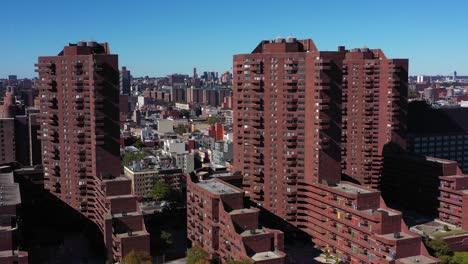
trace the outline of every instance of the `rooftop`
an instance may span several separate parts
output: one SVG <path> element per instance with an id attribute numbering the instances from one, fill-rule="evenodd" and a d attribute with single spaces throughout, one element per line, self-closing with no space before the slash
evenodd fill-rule
<path id="1" fill-rule="evenodd" d="M 460 178 L 464 178 L 468 177 L 468 175 L 453 175 L 449 176 L 440 176 L 444 178 L 455 179 Z"/>
<path id="2" fill-rule="evenodd" d="M 124 238 L 138 236 L 144 236 L 148 235 L 148 232 L 144 230 L 139 230 L 141 231 L 132 231 L 130 236 L 128 232 L 127 232 L 115 235 L 119 238 Z"/>
<path id="3" fill-rule="evenodd" d="M 279 258 L 283 257 L 281 255 L 277 253 L 272 251 L 267 251 L 269 252 L 265 252 L 257 253 L 251 257 L 254 261 L 261 261 L 271 259 Z"/>
<path id="4" fill-rule="evenodd" d="M 398 259 L 399 262 L 403 264 L 428 264 L 439 263 L 439 261 L 435 260 L 432 258 L 426 256 L 420 255 L 416 255 L 418 256 L 413 256 L 400 259 Z"/>
<path id="5" fill-rule="evenodd" d="M 445 164 L 452 164 L 457 162 L 455 161 L 453 161 L 439 158 L 431 157 L 427 156 L 426 159 L 426 160 L 440 163 Z"/>
<path id="6" fill-rule="evenodd" d="M 398 233 L 392 233 L 381 235 L 377 235 L 375 236 L 380 237 L 389 240 L 402 240 L 412 238 L 416 237 L 415 236 L 408 233 L 400 232 L 396 232 Z"/>
<path id="7" fill-rule="evenodd" d="M 197 185 L 214 194 L 228 194 L 239 193 L 243 193 L 243 191 L 238 190 L 238 189 L 231 186 L 226 183 L 219 181 L 215 179 L 208 179 L 210 180 L 206 180 L 198 182 Z"/>
<path id="8" fill-rule="evenodd" d="M 366 213 L 370 215 L 371 215 L 377 212 L 384 213 L 386 213 L 391 216 L 398 215 L 398 213 L 394 211 L 383 208 L 378 208 L 376 209 L 371 209 L 361 210 L 361 212 Z"/>
<path id="9" fill-rule="evenodd" d="M 240 214 L 253 213 L 257 212 L 260 210 L 253 208 L 245 208 L 241 209 L 237 209 L 230 212 L 229 214 L 234 215 Z"/>
<path id="10" fill-rule="evenodd" d="M 130 179 L 124 176 L 117 176 L 119 177 L 110 178 L 106 178 L 102 179 L 105 181 L 103 182 L 109 182 L 124 181 L 129 181 Z"/>
<path id="11" fill-rule="evenodd" d="M 261 229 L 253 229 L 251 230 L 247 230 L 241 233 L 240 235 L 243 237 L 248 237 L 257 235 L 266 234 L 268 233 L 265 230 Z"/>
<path id="12" fill-rule="evenodd" d="M 335 186 L 331 188 L 344 192 L 352 194 L 369 193 L 371 193 L 372 192 L 364 188 L 349 184 L 345 183 L 339 183 Z"/>

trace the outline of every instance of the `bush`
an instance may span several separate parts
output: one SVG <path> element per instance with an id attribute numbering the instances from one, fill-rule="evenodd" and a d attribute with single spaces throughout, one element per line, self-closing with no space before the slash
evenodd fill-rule
<path id="1" fill-rule="evenodd" d="M 142 160 L 145 156 L 144 152 L 136 151 L 134 152 L 126 152 L 122 158 L 122 164 L 123 166 L 127 166 L 131 163 L 135 161 L 139 161 Z"/>
<path id="2" fill-rule="evenodd" d="M 449 262 L 446 263 L 453 264 L 468 264 L 468 252 L 455 252 L 453 257 L 451 258 Z"/>
<path id="3" fill-rule="evenodd" d="M 163 181 L 159 181 L 154 184 L 150 194 L 149 195 L 150 198 L 155 199 L 160 201 L 168 198 L 171 192 L 171 190 L 168 184 Z"/>
<path id="4" fill-rule="evenodd" d="M 203 248 L 198 245 L 194 245 L 193 247 L 188 250 L 187 255 L 187 264 L 209 264 L 210 262 L 208 258 L 208 254 L 203 250 Z"/>
<path id="5" fill-rule="evenodd" d="M 152 259 L 148 252 L 140 251 L 136 251 L 132 250 L 131 252 L 124 257 L 123 262 L 125 264 L 153 264 Z"/>
<path id="6" fill-rule="evenodd" d="M 165 248 L 167 248 L 171 247 L 173 243 L 172 238 L 172 234 L 168 232 L 164 231 L 162 231 L 161 234 L 161 239 Z"/>

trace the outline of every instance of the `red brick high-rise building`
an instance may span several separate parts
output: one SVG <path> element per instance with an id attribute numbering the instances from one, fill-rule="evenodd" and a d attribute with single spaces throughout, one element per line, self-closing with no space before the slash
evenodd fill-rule
<path id="1" fill-rule="evenodd" d="M 398 145 L 402 150 L 406 149 L 406 123 L 408 83 L 408 59 L 388 59 L 380 49 L 374 49 L 362 48 L 360 49 L 352 49 L 346 53 L 341 71 L 343 75 L 342 89 L 343 93 L 342 104 L 343 113 L 342 124 L 342 172 L 363 184 L 375 188 L 380 188 L 383 158 L 382 153 L 385 145 L 390 142 L 394 145 Z"/>
<path id="2" fill-rule="evenodd" d="M 263 41 L 249 54 L 235 55 L 233 68 L 234 152 L 234 167 L 243 173 L 243 184 L 248 196 L 261 206 L 293 224 L 311 236 L 314 243 L 324 250 L 330 250 L 345 263 L 411 263 L 415 261 L 422 263 L 441 263 L 436 259 L 430 257 L 419 236 L 408 231 L 400 212 L 388 208 L 380 196 L 380 192 L 363 186 L 341 181 L 342 163 L 344 164 L 344 172 L 357 171 L 349 175 L 365 184 L 375 183 L 364 172 L 371 174 L 380 164 L 381 152 L 384 144 L 391 141 L 403 147 L 405 142 L 397 132 L 404 131 L 404 124 L 396 121 L 404 115 L 404 104 L 398 105 L 405 95 L 404 90 L 395 83 L 405 86 L 404 80 L 398 80 L 397 75 L 403 76 L 407 70 L 407 60 L 387 60 L 380 50 L 359 49 L 347 50 L 340 46 L 337 51 L 319 51 L 311 40 L 297 40 L 291 37 L 286 39 L 279 38 L 272 41 Z M 376 162 L 374 167 L 366 166 L 370 162 Z M 386 105 L 378 108 L 384 100 Z M 374 83 L 367 87 L 366 82 Z"/>
<path id="3" fill-rule="evenodd" d="M 38 87 L 39 91 L 42 150 L 44 171 L 44 185 L 50 192 L 95 223 L 103 233 L 105 243 L 108 250 L 108 258 L 118 261 L 131 249 L 149 251 L 149 236 L 145 229 L 142 216 L 137 206 L 128 181 L 120 178 L 119 127 L 119 81 L 118 56 L 111 54 L 107 43 L 85 42 L 67 45 L 57 56 L 39 57 L 36 71 L 39 73 Z"/>
<path id="4" fill-rule="evenodd" d="M 200 245 L 207 252 L 209 257 L 220 263 L 225 263 L 231 260 L 247 260 L 251 263 L 278 264 L 284 264 L 286 257 L 284 251 L 283 232 L 262 227 L 259 222 L 260 209 L 252 207 L 248 208 L 244 207 L 244 191 L 226 182 L 238 178 L 234 173 L 223 171 L 217 172 L 205 169 L 201 169 L 187 176 L 187 237 L 192 243 Z"/>

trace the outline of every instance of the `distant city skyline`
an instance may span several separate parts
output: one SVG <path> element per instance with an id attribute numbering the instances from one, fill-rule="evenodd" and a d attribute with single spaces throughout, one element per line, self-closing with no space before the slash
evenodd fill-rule
<path id="1" fill-rule="evenodd" d="M 297 1 L 293 4 L 281 2 L 264 3 L 241 0 L 229 5 L 220 5 L 218 1 L 208 0 L 203 2 L 183 1 L 168 2 L 136 1 L 131 3 L 122 1 L 95 1 L 84 0 L 77 5 L 56 0 L 40 1 L 23 0 L 20 4 L 10 1 L 3 4 L 4 18 L 0 26 L 4 39 L 0 46 L 0 57 L 3 62 L 0 66 L 0 77 L 15 73 L 19 77 L 35 77 L 34 62 L 40 54 L 56 55 L 55 51 L 70 42 L 90 39 L 111 44 L 111 52 L 119 55 L 120 66 L 127 66 L 135 76 L 163 76 L 173 73 L 191 74 L 194 66 L 201 71 L 214 71 L 223 72 L 232 68 L 232 55 L 245 52 L 261 40 L 292 35 L 298 39 L 313 38 L 320 50 L 335 50 L 342 44 L 348 49 L 356 47 L 382 48 L 391 58 L 410 58 L 410 75 L 449 75 L 455 70 L 461 75 L 468 75 L 465 62 L 468 58 L 463 51 L 468 44 L 468 38 L 460 33 L 460 27 L 468 24 L 468 19 L 464 13 L 468 4 L 462 1 L 448 0 L 442 5 L 436 2 L 408 1 L 399 0 L 383 3 L 364 0 L 348 2 L 332 1 L 325 3 L 314 3 L 307 1 Z"/>

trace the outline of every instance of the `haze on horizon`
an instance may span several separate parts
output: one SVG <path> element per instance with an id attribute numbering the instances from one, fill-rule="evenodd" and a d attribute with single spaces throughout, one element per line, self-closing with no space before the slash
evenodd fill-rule
<path id="1" fill-rule="evenodd" d="M 194 66 L 200 71 L 226 71 L 232 68 L 232 54 L 247 53 L 262 40 L 291 36 L 301 39 L 312 38 L 320 50 L 334 50 L 343 44 L 349 49 L 355 47 L 381 48 L 389 58 L 410 58 L 410 75 L 449 75 L 455 70 L 461 75 L 468 75 L 466 64 L 468 53 L 464 52 L 468 44 L 468 35 L 462 34 L 468 23 L 468 17 L 465 13 L 468 2 L 451 0 L 442 3 L 435 1 L 405 1 L 399 0 L 384 3 L 367 0 L 349 1 L 331 1 L 316 3 L 304 0 L 291 2 L 269 1 L 249 1 L 243 0 L 221 4 L 215 0 L 197 1 L 131 1 L 115 0 L 69 2 L 56 0 L 41 1 L 24 0 L 3 2 L 3 18 L 0 29 L 4 37 L 0 45 L 0 79 L 12 73 L 22 77 L 35 77 L 34 66 L 39 55 L 54 55 L 68 43 L 91 39 L 101 42 L 109 42 L 112 52 L 118 54 L 120 66 L 127 66 L 134 76 L 162 76 L 173 73 L 190 74 Z"/>

